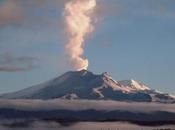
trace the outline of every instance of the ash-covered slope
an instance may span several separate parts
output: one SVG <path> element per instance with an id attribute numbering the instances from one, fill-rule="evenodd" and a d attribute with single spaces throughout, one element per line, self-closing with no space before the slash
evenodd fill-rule
<path id="1" fill-rule="evenodd" d="M 94 74 L 91 72 L 84 70 L 80 71 L 70 71 L 66 73 L 59 77 L 42 84 L 35 86 L 30 87 L 16 92 L 4 94 L 0 96 L 0 98 L 9 99 L 44 99 L 44 100 L 57 98 L 68 99 L 90 99 L 99 100 L 101 99 L 106 100 L 127 101 L 151 102 L 156 102 L 173 103 L 175 102 L 175 98 L 171 95 L 162 93 L 154 90 L 152 90 L 145 85 L 133 80 L 116 81 L 112 79 L 112 77 L 107 73 L 103 73 L 99 75 Z"/>

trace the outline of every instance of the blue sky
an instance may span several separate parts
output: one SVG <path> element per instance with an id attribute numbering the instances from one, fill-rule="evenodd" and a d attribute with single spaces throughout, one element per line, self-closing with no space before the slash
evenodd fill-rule
<path id="1" fill-rule="evenodd" d="M 97 11 L 96 15 L 98 22 L 94 24 L 95 28 L 94 33 L 87 37 L 84 47 L 85 50 L 84 57 L 88 58 L 89 62 L 89 70 L 95 73 L 109 72 L 115 80 L 130 79 L 134 79 L 147 84 L 150 88 L 172 93 L 175 94 L 175 28 L 175 1 L 173 0 L 122 0 L 97 0 Z M 64 5 L 67 0 L 33 0 L 29 1 L 25 0 L 0 0 L 0 85 L 0 93 L 17 90 L 46 81 L 62 74 L 71 69 L 70 65 L 66 63 L 66 58 L 64 55 L 64 46 L 66 42 L 62 13 Z"/>

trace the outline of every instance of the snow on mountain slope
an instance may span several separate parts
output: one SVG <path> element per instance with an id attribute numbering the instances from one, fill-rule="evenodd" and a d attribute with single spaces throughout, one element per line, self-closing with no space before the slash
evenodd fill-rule
<path id="1" fill-rule="evenodd" d="M 16 98 L 22 98 L 28 96 L 26 95 L 31 95 L 36 92 L 43 88 L 44 88 L 52 82 L 53 81 L 47 81 L 49 82 L 42 83 L 38 85 L 34 86 L 24 89 L 21 90 L 16 92 L 4 94 L 0 95 L 0 99 L 2 97 L 6 98 L 6 97 L 11 99 Z"/>
<path id="2" fill-rule="evenodd" d="M 106 72 L 98 75 L 94 74 L 91 72 L 84 70 L 80 71 L 70 71 L 66 73 L 61 76 L 49 81 L 42 84 L 30 87 L 16 92 L 0 95 L 0 98 L 11 99 L 44 99 L 44 100 L 57 98 L 68 99 L 92 99 L 99 100 L 101 99 L 106 100 L 127 101 L 149 102 L 154 102 L 173 103 L 175 102 L 175 98 L 173 96 L 156 91 L 150 89 L 149 87 L 134 80 L 129 80 L 117 81 L 113 80 L 111 76 L 107 73 Z"/>
<path id="3" fill-rule="evenodd" d="M 119 85 L 120 84 L 125 87 L 126 87 L 131 90 L 150 90 L 150 88 L 149 88 L 143 84 L 140 83 L 132 79 L 131 80 L 127 80 L 119 81 Z"/>

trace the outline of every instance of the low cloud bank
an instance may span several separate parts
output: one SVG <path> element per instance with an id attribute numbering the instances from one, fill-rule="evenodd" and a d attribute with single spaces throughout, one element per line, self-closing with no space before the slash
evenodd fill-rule
<path id="1" fill-rule="evenodd" d="M 0 54 L 0 72 L 12 72 L 27 71 L 33 70 L 35 68 L 34 61 L 36 61 L 38 60 L 34 57 L 24 56 L 19 56 L 21 57 L 14 56 L 10 54 Z"/>
<path id="2" fill-rule="evenodd" d="M 119 110 L 135 112 L 149 112 L 160 111 L 171 112 L 175 113 L 175 104 L 170 104 L 152 103 L 148 103 L 128 102 L 121 102 L 115 101 L 93 100 L 64 100 L 60 99 L 48 100 L 15 100 L 1 99 L 0 102 L 0 109 L 7 108 L 11 108 L 13 109 L 33 111 L 44 110 L 68 110 L 86 110 L 90 109 L 99 110 L 104 110 L 108 111 Z"/>

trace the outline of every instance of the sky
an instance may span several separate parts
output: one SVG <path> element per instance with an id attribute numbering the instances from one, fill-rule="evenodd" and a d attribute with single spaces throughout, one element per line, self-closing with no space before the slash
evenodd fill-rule
<path id="1" fill-rule="evenodd" d="M 83 57 L 88 58 L 89 62 L 88 70 L 98 74 L 105 72 L 107 72 L 116 80 L 133 79 L 141 82 L 149 86 L 150 88 L 159 90 L 168 93 L 175 94 L 175 35 L 175 1 L 173 0 L 116 0 L 97 0 L 97 4 L 94 21 L 94 32 L 85 37 L 84 52 Z M 65 3 L 71 0 L 0 0 L 0 93 L 10 92 L 18 90 L 41 83 L 56 77 L 70 70 L 73 70 L 66 60 L 64 49 L 67 39 L 65 32 L 63 13 Z"/>

